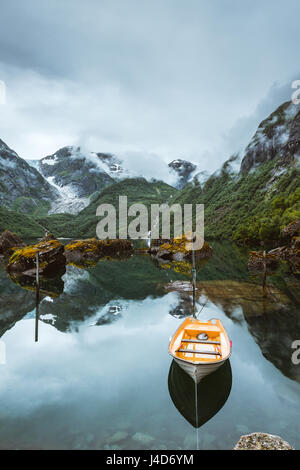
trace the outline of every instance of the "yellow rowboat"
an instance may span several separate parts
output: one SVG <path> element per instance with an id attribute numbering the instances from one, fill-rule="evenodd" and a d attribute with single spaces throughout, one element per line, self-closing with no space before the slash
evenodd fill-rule
<path id="1" fill-rule="evenodd" d="M 169 348 L 169 352 L 181 368 L 192 377 L 195 383 L 199 383 L 201 379 L 217 370 L 231 355 L 231 343 L 223 326 L 220 320 L 216 319 L 212 319 L 207 322 L 203 322 L 191 317 L 187 317 L 182 323 L 170 341 Z"/>

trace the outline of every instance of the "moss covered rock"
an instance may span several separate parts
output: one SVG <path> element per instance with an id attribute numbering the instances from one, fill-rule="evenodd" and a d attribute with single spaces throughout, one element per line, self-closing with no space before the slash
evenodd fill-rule
<path id="1" fill-rule="evenodd" d="M 87 266 L 87 262 L 91 263 L 91 265 L 100 258 L 104 256 L 119 256 L 133 252 L 133 246 L 129 240 L 121 240 L 117 239 L 109 240 L 100 240 L 93 238 L 82 240 L 74 240 L 65 246 L 65 255 L 68 263 L 72 263 Z"/>
<path id="2" fill-rule="evenodd" d="M 284 238 L 289 237 L 291 238 L 292 237 L 298 234 L 300 230 L 300 217 L 299 219 L 292 222 L 286 226 L 282 229 L 282 235 Z"/>
<path id="3" fill-rule="evenodd" d="M 276 269 L 280 260 L 287 261 L 293 274 L 300 275 L 300 237 L 292 237 L 287 245 L 281 246 L 269 251 L 266 255 L 266 266 L 268 270 Z M 263 252 L 255 251 L 251 251 L 249 255 L 248 266 L 249 270 L 264 270 L 264 257 Z"/>
<path id="4" fill-rule="evenodd" d="M 283 246 L 284 247 L 279 247 L 271 251 L 270 254 L 277 256 L 277 258 L 287 261 L 293 274 L 300 275 L 300 237 L 293 237 L 289 245 Z"/>
<path id="5" fill-rule="evenodd" d="M 266 268 L 269 270 L 276 269 L 278 264 L 279 258 L 278 254 L 276 253 L 271 253 L 273 252 L 266 253 L 265 257 L 264 258 L 264 253 L 261 251 L 250 251 L 249 256 L 248 264 L 248 268 L 251 270 L 262 270 L 264 269 L 264 265 L 266 262 Z"/>
<path id="6" fill-rule="evenodd" d="M 58 276 L 52 277 L 46 276 L 48 277 L 41 276 L 40 281 L 40 287 L 39 292 L 41 297 L 46 296 L 53 298 L 59 297 L 63 292 L 64 286 L 64 282 L 59 274 Z M 36 282 L 34 277 L 25 275 L 22 273 L 11 272 L 9 275 L 11 280 L 16 284 L 26 290 L 32 292 L 36 292 Z"/>
<path id="7" fill-rule="evenodd" d="M 65 265 L 66 261 L 64 255 L 64 246 L 57 240 L 50 240 L 48 241 L 42 241 L 35 245 L 30 245 L 16 250 L 10 258 L 6 269 L 10 272 L 16 272 L 23 273 L 27 275 L 35 275 L 36 271 L 36 254 L 39 254 L 39 273 L 46 276 L 56 274 L 62 274 L 65 270 Z"/>
<path id="8" fill-rule="evenodd" d="M 41 241 L 45 241 L 56 240 L 56 237 L 51 233 L 46 232 L 45 235 Z"/>
<path id="9" fill-rule="evenodd" d="M 175 260 L 175 261 L 192 260 L 192 252 L 189 248 L 190 242 L 188 238 L 184 235 L 181 237 L 176 237 L 172 239 L 168 240 L 162 240 L 160 244 L 160 240 L 155 240 L 151 242 L 150 253 L 155 254 L 155 256 L 162 259 Z M 208 243 L 204 241 L 202 248 L 199 250 L 195 250 L 195 255 L 196 259 L 206 259 L 211 257 L 213 252 L 212 248 Z"/>

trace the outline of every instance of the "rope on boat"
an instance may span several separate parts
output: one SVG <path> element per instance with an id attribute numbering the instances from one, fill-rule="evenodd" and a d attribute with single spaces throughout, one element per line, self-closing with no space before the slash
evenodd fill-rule
<path id="1" fill-rule="evenodd" d="M 193 317 L 196 318 L 195 309 L 195 302 L 196 284 L 196 279 L 197 273 L 195 263 L 195 259 L 194 242 L 194 238 L 192 234 L 192 277 L 193 295 Z"/>
<path id="2" fill-rule="evenodd" d="M 196 316 L 197 319 L 198 317 L 207 304 L 208 302 L 208 297 L 206 301 L 204 304 L 201 309 Z"/>
<path id="3" fill-rule="evenodd" d="M 193 317 L 197 319 L 200 314 L 205 307 L 208 302 L 208 298 L 205 303 L 200 310 L 196 316 L 195 309 L 195 299 L 196 283 L 196 279 L 197 273 L 195 263 L 195 254 L 193 242 L 194 242 L 194 238 L 192 238 L 192 275 L 193 295 Z"/>

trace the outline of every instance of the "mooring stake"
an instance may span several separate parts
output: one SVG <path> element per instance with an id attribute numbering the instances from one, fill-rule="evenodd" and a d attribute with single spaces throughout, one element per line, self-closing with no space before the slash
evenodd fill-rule
<path id="1" fill-rule="evenodd" d="M 263 297 L 267 297 L 267 286 L 266 282 L 267 274 L 266 257 L 266 252 L 264 249 L 263 254 Z"/>
<path id="2" fill-rule="evenodd" d="M 39 291 L 40 287 L 39 280 L 39 253 L 36 253 L 36 257 L 35 255 L 36 261 L 36 309 L 35 328 L 35 342 L 38 342 L 38 332 L 39 312 Z"/>

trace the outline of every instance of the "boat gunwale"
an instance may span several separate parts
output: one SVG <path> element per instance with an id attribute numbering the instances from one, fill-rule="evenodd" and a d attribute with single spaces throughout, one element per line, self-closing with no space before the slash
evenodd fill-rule
<path id="1" fill-rule="evenodd" d="M 188 363 L 197 367 L 200 366 L 208 366 L 212 364 L 220 364 L 220 365 L 228 359 L 230 358 L 231 354 L 230 340 L 229 339 L 226 331 L 221 321 L 220 319 L 219 321 L 222 326 L 225 337 L 229 345 L 229 352 L 226 356 L 221 359 L 205 361 L 206 362 L 194 362 L 188 359 L 180 358 L 171 352 L 170 346 L 173 339 L 178 331 L 182 329 L 185 322 L 189 324 L 188 320 L 193 317 L 187 317 L 181 325 L 175 331 L 169 344 L 168 351 L 171 356 L 175 359 L 183 362 Z M 213 319 L 207 320 L 209 321 L 203 322 L 204 323 L 208 323 Z M 200 323 L 201 323 L 198 319 L 194 319 Z"/>

